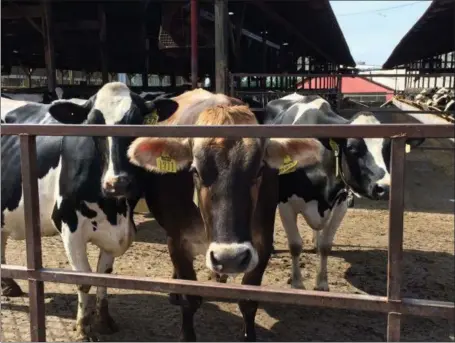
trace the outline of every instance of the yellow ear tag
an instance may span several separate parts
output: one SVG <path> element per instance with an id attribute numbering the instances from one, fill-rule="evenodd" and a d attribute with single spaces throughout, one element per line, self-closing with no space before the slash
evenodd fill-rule
<path id="1" fill-rule="evenodd" d="M 175 160 L 170 158 L 167 154 L 162 154 L 161 156 L 156 159 L 157 169 L 164 172 L 171 173 L 176 173 L 177 171 L 177 164 Z"/>
<path id="2" fill-rule="evenodd" d="M 280 166 L 279 171 L 279 175 L 281 175 L 291 173 L 295 171 L 298 162 L 297 161 L 293 161 L 291 157 L 288 155 L 287 154 L 284 158 L 283 164 Z"/>
<path id="3" fill-rule="evenodd" d="M 407 153 L 409 153 L 411 150 L 411 146 L 408 144 L 406 144 L 405 151 Z"/>
<path id="4" fill-rule="evenodd" d="M 331 146 L 332 151 L 334 151 L 335 161 L 335 174 L 337 178 L 339 175 L 339 147 L 337 143 L 332 139 L 330 139 L 329 142 L 330 148 Z"/>
<path id="5" fill-rule="evenodd" d="M 155 110 L 151 113 L 146 115 L 144 118 L 143 124 L 146 125 L 154 125 L 159 122 L 159 117 L 156 110 Z"/>

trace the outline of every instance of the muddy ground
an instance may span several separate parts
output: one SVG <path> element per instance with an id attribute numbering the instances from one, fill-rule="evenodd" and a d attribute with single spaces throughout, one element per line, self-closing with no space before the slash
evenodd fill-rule
<path id="1" fill-rule="evenodd" d="M 453 151 L 414 150 L 407 156 L 406 179 L 403 294 L 408 297 L 455 302 L 454 271 L 454 160 Z M 332 292 L 381 295 L 386 295 L 387 234 L 388 220 L 387 202 L 374 202 L 356 199 L 355 209 L 350 209 L 335 239 L 335 247 L 329 262 L 329 283 Z M 386 341 L 386 315 L 377 313 L 270 304 L 263 303 L 256 317 L 258 341 Z M 178 339 L 180 317 L 178 308 L 169 304 L 165 294 L 108 289 L 111 313 L 120 327 L 120 332 L 102 338 L 107 341 L 174 341 Z M 153 219 L 137 216 L 140 225 L 136 241 L 126 254 L 116 260 L 113 273 L 154 277 L 171 277 L 171 267 L 163 231 Z M 72 329 L 76 313 L 76 286 L 50 283 L 45 283 L 47 341 L 72 341 L 75 337 Z M 196 332 L 200 341 L 237 341 L 243 323 L 236 303 L 205 302 L 196 316 Z M 1 341 L 29 341 L 28 297 L 8 298 L 1 296 Z M 445 320 L 421 318 L 408 316 L 403 318 L 402 341 L 453 341 L 454 325 Z M 290 274 L 290 258 L 281 221 L 276 219 L 275 247 L 278 251 L 272 258 L 264 276 L 264 285 L 288 287 L 287 281 Z M 51 268 L 69 268 L 60 237 L 43 238 L 44 265 Z M 316 254 L 306 251 L 301 258 L 306 289 L 312 289 L 318 261 Z M 7 250 L 7 263 L 25 265 L 25 242 L 10 241 Z M 311 232 L 300 217 L 300 226 L 306 248 L 311 249 Z M 198 278 L 207 281 L 208 274 L 201 260 L 197 260 Z M 423 146 L 451 146 L 447 141 L 427 140 Z M 89 253 L 92 266 L 96 265 L 98 250 L 90 244 Z M 23 290 L 28 291 L 27 282 L 19 281 Z"/>

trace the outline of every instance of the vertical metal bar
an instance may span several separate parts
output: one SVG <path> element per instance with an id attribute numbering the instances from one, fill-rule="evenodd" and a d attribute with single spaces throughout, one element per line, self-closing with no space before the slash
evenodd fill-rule
<path id="1" fill-rule="evenodd" d="M 389 228 L 388 243 L 387 296 L 389 301 L 401 301 L 401 295 L 402 268 L 403 246 L 404 189 L 405 159 L 405 150 L 406 138 L 402 137 L 392 139 L 391 154 L 391 185 L 389 205 Z M 396 342 L 400 340 L 401 326 L 401 314 L 392 312 L 388 314 L 387 340 Z"/>
<path id="2" fill-rule="evenodd" d="M 21 161 L 21 166 L 23 189 L 24 204 L 25 212 L 26 244 L 27 266 L 28 270 L 36 270 L 42 268 L 42 256 L 40 226 L 39 200 L 38 195 L 37 168 L 36 143 L 36 136 L 20 135 Z M 38 281 L 33 279 L 29 279 L 30 324 L 31 341 L 46 342 L 45 321 L 44 286 L 43 281 Z"/>
<path id="3" fill-rule="evenodd" d="M 197 88 L 198 74 L 198 31 L 199 19 L 198 4 L 198 0 L 191 0 L 191 81 L 193 89 Z"/>
<path id="4" fill-rule="evenodd" d="M 148 87 L 149 82 L 150 66 L 150 41 L 148 36 L 147 23 L 147 15 L 148 1 L 145 1 L 143 5 L 142 28 L 142 39 L 144 46 L 144 51 L 143 49 L 144 57 L 143 55 L 144 61 L 144 69 L 142 72 L 142 88 Z"/>
<path id="5" fill-rule="evenodd" d="M 215 91 L 218 93 L 222 93 L 226 94 L 228 61 L 228 41 L 227 37 L 228 32 L 227 27 L 228 18 L 227 7 L 228 0 L 215 0 L 214 3 L 215 29 Z"/>
<path id="6" fill-rule="evenodd" d="M 53 95 L 56 87 L 56 77 L 55 58 L 54 49 L 53 30 L 52 9 L 51 0 L 43 0 L 43 27 L 44 39 L 45 61 L 46 66 L 47 86 L 48 89 Z"/>
<path id="7" fill-rule="evenodd" d="M 337 75 L 337 108 L 338 112 L 340 111 L 342 103 L 342 75 Z"/>
<path id="8" fill-rule="evenodd" d="M 105 9 L 103 4 L 98 4 L 98 20 L 100 25 L 99 32 L 100 55 L 101 65 L 102 79 L 102 83 L 105 84 L 109 82 L 108 64 L 107 55 L 107 35 L 106 16 Z"/>

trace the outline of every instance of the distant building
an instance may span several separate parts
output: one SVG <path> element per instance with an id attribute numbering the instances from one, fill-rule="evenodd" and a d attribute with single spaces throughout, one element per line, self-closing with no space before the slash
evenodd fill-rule
<path id="1" fill-rule="evenodd" d="M 394 94 L 394 89 L 365 78 L 360 76 L 351 77 L 349 76 L 342 76 L 342 84 L 341 91 L 344 97 L 349 97 L 350 99 L 368 104 L 384 103 L 392 98 Z M 317 86 L 323 83 L 315 80 L 319 78 L 311 78 L 304 81 L 303 86 L 301 82 L 297 85 L 297 89 L 317 89 Z M 324 90 L 320 89 L 322 93 Z"/>

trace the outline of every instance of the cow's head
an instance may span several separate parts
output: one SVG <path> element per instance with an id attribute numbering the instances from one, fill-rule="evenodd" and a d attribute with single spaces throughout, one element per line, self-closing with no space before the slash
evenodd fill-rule
<path id="1" fill-rule="evenodd" d="M 391 181 L 390 170 L 391 140 L 387 138 L 348 138 L 335 140 L 341 152 L 341 157 L 342 165 L 341 170 L 348 185 L 358 194 L 374 200 L 387 200 L 389 196 L 390 185 Z M 372 113 L 363 111 L 358 113 L 350 120 L 350 124 L 355 125 L 381 124 Z M 418 139 L 410 139 L 407 139 L 407 152 L 409 147 L 416 147 L 423 143 L 424 138 Z M 333 149 L 333 145 L 328 148 Z"/>
<path id="2" fill-rule="evenodd" d="M 48 111 L 58 121 L 65 124 L 95 124 L 118 125 L 137 125 L 148 124 L 164 120 L 171 116 L 178 107 L 177 103 L 169 99 L 161 98 L 151 102 L 146 101 L 136 94 L 131 92 L 125 84 L 118 82 L 112 82 L 105 85 L 92 97 L 84 103 L 79 104 L 72 101 L 62 100 L 52 103 Z M 128 147 L 134 138 L 128 137 L 95 137 L 96 145 L 101 155 L 101 188 L 105 196 L 120 197 L 126 197 L 136 192 L 133 175 L 135 167 L 129 163 L 126 154 Z"/>
<path id="3" fill-rule="evenodd" d="M 137 138 L 130 147 L 128 153 L 131 162 L 155 173 L 173 173 L 185 169 L 193 173 L 195 186 L 199 201 L 199 206 L 210 244 L 206 254 L 206 266 L 218 274 L 233 274 L 252 271 L 258 263 L 258 255 L 253 243 L 252 235 L 253 217 L 261 185 L 267 187 L 267 175 L 271 175 L 271 168 L 276 170 L 282 167 L 290 169 L 318 162 L 321 155 L 321 145 L 310 139 L 270 139 L 248 138 L 239 139 L 227 138 Z M 237 124 L 258 125 L 254 115 L 245 105 L 221 105 L 207 108 L 199 114 L 196 125 L 232 125 Z"/>

